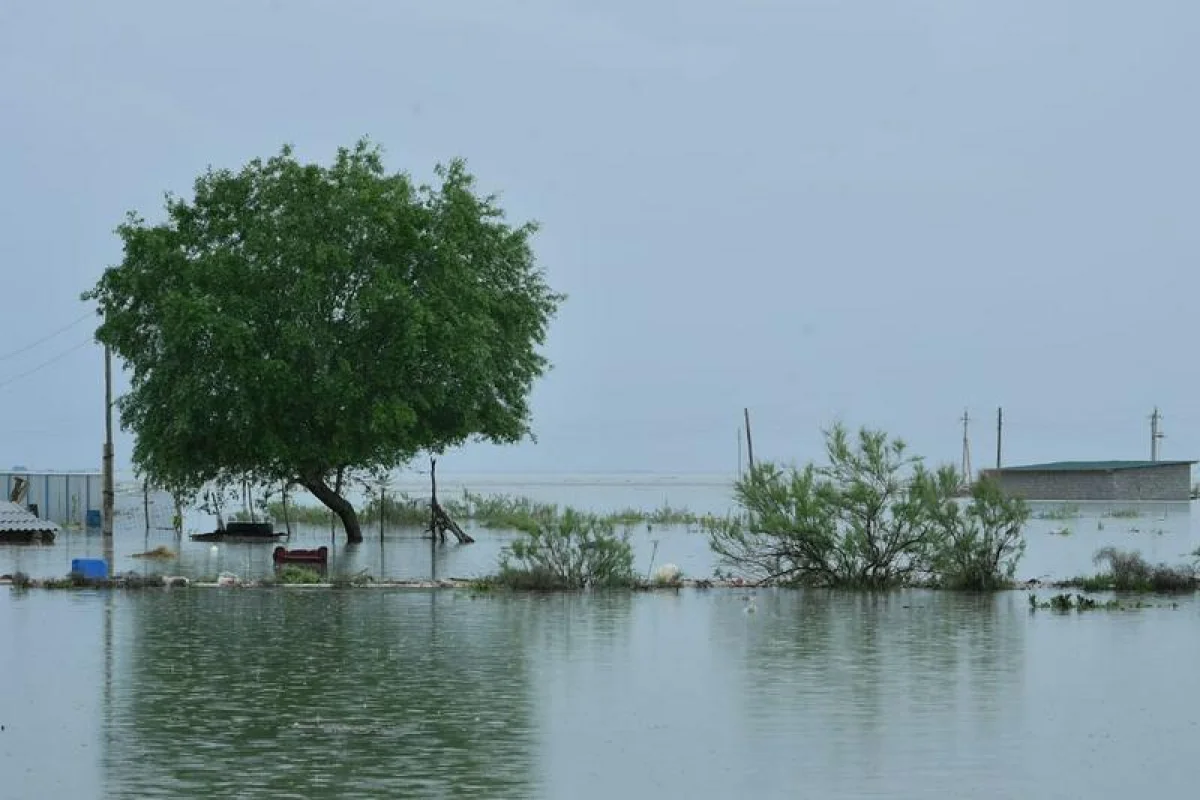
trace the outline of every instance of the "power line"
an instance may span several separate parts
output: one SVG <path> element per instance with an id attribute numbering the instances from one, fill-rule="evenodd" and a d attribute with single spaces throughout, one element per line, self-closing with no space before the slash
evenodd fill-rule
<path id="1" fill-rule="evenodd" d="M 3 388 L 31 375 L 59 361 L 78 350 L 88 345 L 93 343 L 91 339 L 88 339 L 22 373 L 12 376 L 4 381 L 0 381 L 0 388 Z"/>
<path id="2" fill-rule="evenodd" d="M 54 338 L 87 319 L 94 316 L 94 312 L 89 311 L 70 323 L 23 347 L 5 354 L 0 354 L 0 362 L 4 361 L 24 353 Z"/>

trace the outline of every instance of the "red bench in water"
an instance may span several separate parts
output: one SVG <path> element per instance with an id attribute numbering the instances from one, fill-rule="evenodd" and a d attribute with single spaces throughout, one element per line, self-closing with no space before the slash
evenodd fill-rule
<path id="1" fill-rule="evenodd" d="M 273 560 L 276 565 L 289 564 L 295 564 L 312 565 L 324 567 L 328 560 L 328 548 L 324 546 L 314 549 L 297 549 L 289 550 L 279 545 L 273 552 Z"/>

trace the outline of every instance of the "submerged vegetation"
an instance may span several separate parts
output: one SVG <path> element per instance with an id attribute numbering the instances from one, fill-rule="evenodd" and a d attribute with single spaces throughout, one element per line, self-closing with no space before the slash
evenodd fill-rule
<path id="1" fill-rule="evenodd" d="M 1097 551 L 1094 557 L 1094 564 L 1107 568 L 1095 575 L 1076 578 L 1063 584 L 1089 591 L 1111 591 L 1152 593 L 1172 593 L 1194 591 L 1198 586 L 1198 579 L 1195 567 L 1188 565 L 1149 564 L 1139 552 L 1123 551 L 1113 547 L 1106 547 Z"/>
<path id="2" fill-rule="evenodd" d="M 1036 519 L 1056 521 L 1065 521 L 1077 519 L 1082 516 L 1082 510 L 1078 505 L 1072 504 L 1063 504 L 1052 508 L 1039 511 L 1035 514 Z"/>
<path id="3" fill-rule="evenodd" d="M 1062 613 L 1071 611 L 1102 610 L 1116 611 L 1133 610 L 1154 607 L 1163 607 L 1178 608 L 1178 603 L 1162 604 L 1147 603 L 1139 600 L 1131 602 L 1122 600 L 1118 598 L 1112 598 L 1102 601 L 1079 594 L 1060 593 L 1051 597 L 1048 601 L 1041 601 L 1037 595 L 1029 594 L 1029 604 L 1031 612 L 1044 609 Z"/>
<path id="4" fill-rule="evenodd" d="M 464 490 L 461 495 L 439 501 L 446 512 L 456 520 L 472 522 L 482 528 L 496 530 L 514 530 L 528 533 L 572 510 L 522 496 L 501 494 L 485 495 Z M 381 507 L 385 524 L 402 527 L 424 527 L 430 523 L 429 499 L 400 494 L 384 497 L 382 504 L 378 497 L 371 498 L 360 515 L 361 520 L 379 523 Z M 664 504 L 661 508 L 646 510 L 627 508 L 616 512 L 591 515 L 609 525 L 629 527 L 636 525 L 695 525 L 707 519 L 686 509 Z M 264 504 L 265 515 L 279 522 L 287 520 L 297 524 L 328 525 L 335 519 L 329 509 L 308 505 L 288 505 L 276 500 Z M 250 514 L 239 511 L 233 519 L 249 521 Z"/>
<path id="5" fill-rule="evenodd" d="M 835 426 L 826 435 L 827 465 L 786 470 L 770 463 L 757 465 L 735 484 L 735 495 L 743 513 L 708 524 L 710 546 L 726 565 L 762 584 L 882 589 L 900 586 L 933 585 L 951 588 L 987 590 L 1009 586 L 1024 548 L 1022 530 L 1030 511 L 1021 500 L 1006 497 L 990 480 L 974 483 L 967 503 L 956 500 L 963 479 L 950 467 L 928 471 L 919 458 L 909 456 L 903 442 L 878 431 L 862 430 L 854 441 L 841 426 Z"/>

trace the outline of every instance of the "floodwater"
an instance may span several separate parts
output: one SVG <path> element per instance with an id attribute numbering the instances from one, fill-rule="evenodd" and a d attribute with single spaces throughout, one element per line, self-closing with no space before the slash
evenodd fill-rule
<path id="1" fill-rule="evenodd" d="M 1200 545 L 1200 506 L 1190 503 L 1076 504 L 1077 518 L 1053 519 L 1063 504 L 1034 504 L 1034 516 L 1026 530 L 1027 550 L 1016 575 L 1020 579 L 1064 579 L 1096 571 L 1091 560 L 1098 549 L 1108 546 L 1140 551 L 1150 562 L 1187 563 Z M 636 474 L 595 476 L 472 476 L 457 480 L 439 479 L 440 497 L 451 497 L 466 489 L 478 494 L 519 496 L 599 512 L 610 512 L 632 507 L 649 510 L 669 505 L 702 514 L 723 515 L 733 509 L 728 476 L 657 476 Z M 517 534 L 512 531 L 485 530 L 465 521 L 462 526 L 477 540 L 475 544 L 432 543 L 420 528 L 389 527 L 383 530 L 364 522 L 365 543 L 350 548 L 327 526 L 297 526 L 286 546 L 300 548 L 331 547 L 331 575 L 368 574 L 377 579 L 470 578 L 495 572 L 501 552 Z M 118 495 L 115 546 L 115 571 L 210 578 L 227 571 L 247 580 L 272 574 L 271 544 L 205 543 L 177 538 L 171 529 L 172 511 L 168 497 L 151 496 L 148 532 L 141 494 L 132 485 Z M 718 567 L 699 528 L 636 525 L 629 529 L 639 570 L 669 562 L 678 565 L 688 577 L 708 577 Z M 56 577 L 68 574 L 72 558 L 104 556 L 98 530 L 62 532 L 53 546 L 0 546 L 0 575 L 20 571 L 35 577 Z M 214 518 L 192 511 L 184 521 L 188 532 L 211 531 L 215 526 Z M 420 476 L 411 476 L 392 490 L 419 497 L 427 488 Z M 177 559 L 154 561 L 132 557 L 160 546 L 179 554 Z"/>
<path id="2" fill-rule="evenodd" d="M 1146 794 L 1186 797 L 1195 790 L 1190 765 L 1200 728 L 1200 700 L 1192 689 L 1200 645 L 1200 605 L 1062 614 L 1029 611 L 1022 592 L 983 596 L 917 591 L 879 595 L 776 591 L 684 590 L 677 593 L 473 597 L 465 591 L 248 590 L 125 592 L 14 592 L 0 601 L 0 798 L 610 798 L 614 797 L 907 798 L 1117 798 Z"/>
<path id="3" fill-rule="evenodd" d="M 1200 733 L 1200 697 L 1191 689 L 1200 648 L 1200 603 L 1192 597 L 1127 611 L 1031 612 L 1024 591 L 984 595 L 918 591 L 871 594 L 773 590 L 687 590 L 642 594 L 475 595 L 465 590 L 294 590 L 0 591 L 0 798 L 609 798 L 613 797 L 900 798 L 1118 798 L 1138 794 L 1192 796 L 1195 780 L 1187 766 Z M 1142 551 L 1151 561 L 1181 562 L 1199 543 L 1189 504 L 1138 506 L 1136 517 L 1114 516 L 1112 507 L 1084 506 L 1078 519 L 1032 521 L 1020 578 L 1087 573 L 1094 550 L 1109 544 Z M 433 546 L 416 531 L 390 530 L 356 548 L 335 547 L 335 570 L 393 576 L 465 575 L 489 572 L 510 533 L 480 531 L 478 544 Z M 143 531 L 139 498 L 124 497 L 117 567 L 198 574 L 269 572 L 269 546 L 208 546 L 183 540 L 180 561 L 150 566 L 127 555 L 176 540 L 170 531 Z M 663 504 L 662 488 L 607 482 L 489 489 L 602 510 Z M 98 536 L 69 531 L 51 548 L 0 548 L 0 572 L 65 575 L 71 557 L 100 554 Z M 699 531 L 634 530 L 639 563 L 674 561 L 692 575 L 708 575 L 714 565 Z M 674 481 L 664 502 L 718 514 L 728 502 L 722 483 Z M 329 530 L 307 529 L 296 541 L 328 542 Z"/>

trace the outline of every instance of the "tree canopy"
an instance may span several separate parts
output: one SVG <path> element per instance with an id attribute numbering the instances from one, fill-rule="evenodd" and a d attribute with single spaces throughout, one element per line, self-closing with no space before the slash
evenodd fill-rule
<path id="1" fill-rule="evenodd" d="M 550 366 L 539 350 L 562 297 L 550 289 L 529 245 L 534 224 L 509 225 L 495 197 L 480 195 L 462 160 L 436 168 L 437 186 L 416 185 L 407 174 L 386 172 L 379 149 L 366 140 L 339 150 L 331 166 L 299 162 L 289 147 L 266 161 L 255 159 L 237 171 L 210 168 L 195 181 L 193 198 L 166 197 L 166 220 L 152 225 L 134 213 L 117 229 L 125 247 L 122 262 L 108 269 L 84 299 L 97 301 L 102 320 L 96 336 L 123 360 L 131 376 L 131 390 L 118 401 L 123 425 L 135 433 L 134 465 L 153 482 L 180 491 L 196 490 L 210 481 L 295 481 L 340 515 L 351 541 L 361 538 L 356 515 L 331 479 L 344 472 L 392 470 L 422 451 L 439 452 L 473 439 L 512 444 L 531 434 L 528 398 L 533 383 Z"/>

